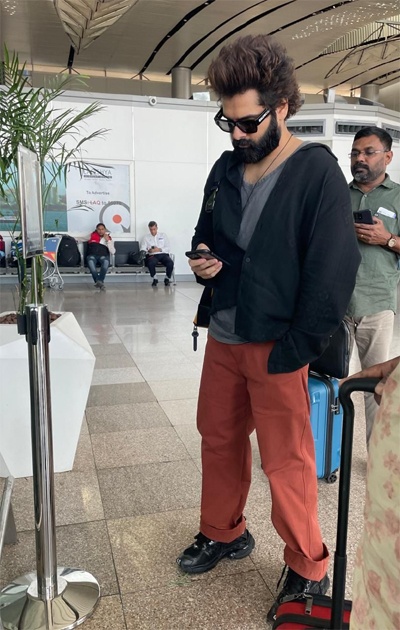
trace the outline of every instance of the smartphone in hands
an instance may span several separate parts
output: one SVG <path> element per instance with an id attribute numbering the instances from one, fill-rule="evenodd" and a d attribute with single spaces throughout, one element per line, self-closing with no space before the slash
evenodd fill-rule
<path id="1" fill-rule="evenodd" d="M 193 260 L 202 259 L 210 260 L 211 259 L 215 259 L 219 261 L 228 266 L 230 266 L 230 263 L 208 249 L 196 249 L 198 250 L 193 250 L 185 252 L 185 255 L 189 258 Z"/>
<path id="2" fill-rule="evenodd" d="M 357 223 L 372 225 L 374 224 L 372 213 L 370 209 L 363 209 L 365 210 L 354 211 L 353 214 L 354 222 Z"/>

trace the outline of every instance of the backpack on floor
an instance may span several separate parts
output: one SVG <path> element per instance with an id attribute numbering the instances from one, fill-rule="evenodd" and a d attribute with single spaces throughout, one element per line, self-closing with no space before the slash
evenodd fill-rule
<path id="1" fill-rule="evenodd" d="M 68 235 L 63 235 L 60 242 L 58 247 L 57 258 L 57 262 L 58 266 L 63 267 L 75 267 L 80 265 L 81 261 L 81 256 L 76 242 L 74 238 Z"/>

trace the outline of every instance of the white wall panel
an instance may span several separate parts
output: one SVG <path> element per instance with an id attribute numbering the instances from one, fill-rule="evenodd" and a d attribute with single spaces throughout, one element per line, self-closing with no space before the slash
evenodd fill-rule
<path id="1" fill-rule="evenodd" d="M 232 150 L 232 144 L 230 138 L 230 134 L 222 131 L 215 125 L 214 117 L 218 110 L 217 108 L 214 112 L 208 113 L 207 118 L 208 146 L 207 154 L 208 170 L 210 170 L 214 163 L 225 150 Z"/>
<path id="2" fill-rule="evenodd" d="M 101 159 L 112 162 L 120 160 L 130 160 L 134 159 L 133 125 L 132 110 L 131 106 L 113 104 L 109 105 L 105 104 L 104 109 L 89 119 L 82 127 L 82 135 L 86 136 L 101 128 L 108 130 L 103 137 L 96 138 L 85 145 L 83 159 Z M 88 102 L 79 102 L 73 103 L 60 101 L 56 103 L 64 108 L 72 108 L 77 111 L 82 111 L 88 104 Z"/>
<path id="3" fill-rule="evenodd" d="M 135 161 L 136 237 L 140 241 L 143 236 L 148 233 L 148 223 L 151 219 L 156 221 L 161 232 L 165 232 L 169 237 L 171 249 L 176 258 L 176 274 L 186 274 L 190 273 L 187 260 L 183 253 L 190 248 L 191 240 L 200 210 L 203 196 L 203 189 L 207 172 L 205 164 L 152 162 Z"/>
<path id="4" fill-rule="evenodd" d="M 134 108 L 135 131 L 135 159 L 142 161 L 175 162 L 192 163 L 203 163 L 206 157 L 207 137 L 207 112 L 192 110 L 177 110 L 162 108 L 158 106 L 148 108 L 138 107 Z"/>
<path id="5" fill-rule="evenodd" d="M 350 160 L 348 156 L 351 149 L 352 144 L 353 136 L 335 137 L 332 142 L 332 150 L 338 160 L 339 165 L 344 173 L 346 181 L 350 182 L 352 178 L 350 168 Z"/>

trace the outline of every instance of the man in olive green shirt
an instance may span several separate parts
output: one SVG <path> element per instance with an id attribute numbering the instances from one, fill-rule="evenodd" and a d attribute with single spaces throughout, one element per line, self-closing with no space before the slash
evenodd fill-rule
<path id="1" fill-rule="evenodd" d="M 373 223 L 354 223 L 362 259 L 357 275 L 356 286 L 348 307 L 346 319 L 351 331 L 351 348 L 356 343 L 362 369 L 387 360 L 391 351 L 394 317 L 397 306 L 397 286 L 400 276 L 400 185 L 392 181 L 386 173 L 386 168 L 392 160 L 392 138 L 384 129 L 376 127 L 364 127 L 355 135 L 350 155 L 353 180 L 349 185 L 353 211 L 360 212 L 367 209 L 371 211 Z M 365 394 L 366 436 L 368 444 L 377 407 L 372 394 Z"/>

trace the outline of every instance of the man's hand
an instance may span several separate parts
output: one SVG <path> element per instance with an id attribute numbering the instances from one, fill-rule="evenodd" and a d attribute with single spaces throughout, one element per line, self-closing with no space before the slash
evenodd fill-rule
<path id="1" fill-rule="evenodd" d="M 194 273 L 200 277 L 204 279 L 210 279 L 217 275 L 222 267 L 223 263 L 215 259 L 211 259 L 207 260 L 203 258 L 200 258 L 196 260 L 189 259 L 189 265 Z M 196 249 L 210 249 L 207 245 L 203 243 L 198 244 Z"/>
<path id="2" fill-rule="evenodd" d="M 360 223 L 355 223 L 355 229 L 358 240 L 359 240 L 365 244 L 372 245 L 386 245 L 391 236 L 391 233 L 387 231 L 381 219 L 379 219 L 374 216 L 373 218 L 374 224 L 372 225 Z"/>
<path id="3" fill-rule="evenodd" d="M 347 378 L 342 380 L 341 383 L 352 378 L 379 378 L 381 379 L 375 388 L 375 399 L 378 405 L 380 404 L 383 391 L 387 379 L 400 362 L 400 355 L 383 363 L 377 364 L 350 376 Z"/>

